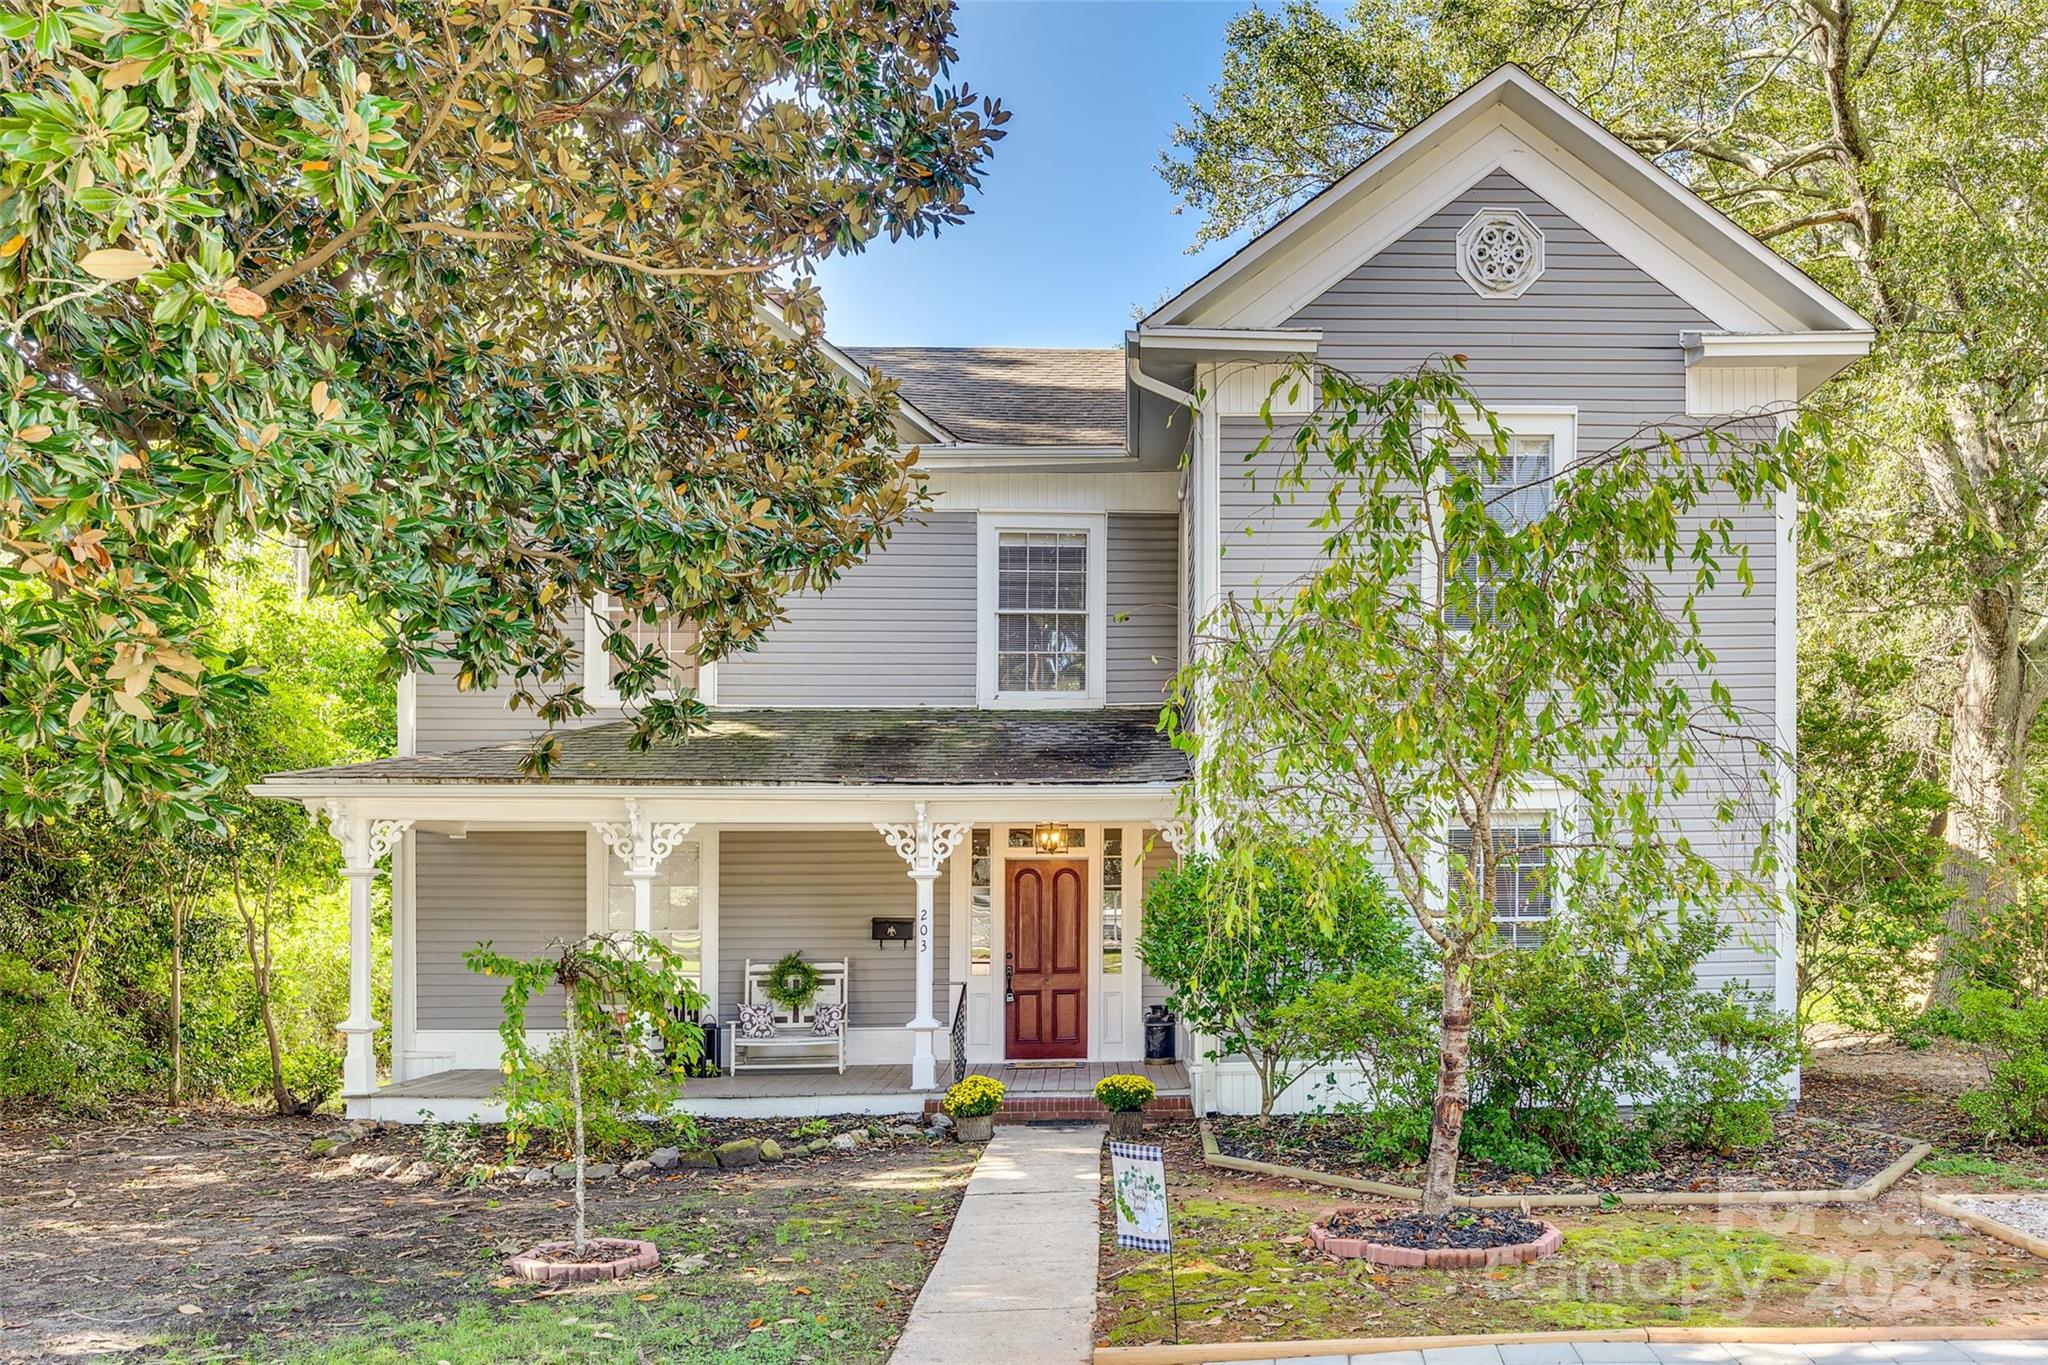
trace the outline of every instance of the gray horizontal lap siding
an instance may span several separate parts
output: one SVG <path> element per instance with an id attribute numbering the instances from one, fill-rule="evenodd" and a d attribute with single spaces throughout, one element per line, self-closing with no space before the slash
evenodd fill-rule
<path id="1" fill-rule="evenodd" d="M 466 951 L 487 939 L 497 951 L 520 957 L 534 957 L 554 938 L 581 936 L 586 926 L 585 837 L 580 831 L 550 832 L 478 832 L 459 840 L 422 832 L 411 835 L 415 868 L 415 915 L 418 1027 L 427 1030 L 496 1030 L 502 1019 L 503 980 L 471 971 L 462 961 Z M 547 1029 L 561 1026 L 562 992 L 552 987 L 527 1009 L 530 1027 Z"/>
<path id="2" fill-rule="evenodd" d="M 1692 431 L 1700 420 L 1688 418 L 1680 330 L 1711 328 L 1713 323 L 1503 171 L 1496 171 L 1298 312 L 1286 325 L 1322 331 L 1321 362 L 1368 380 L 1411 369 L 1434 355 L 1464 354 L 1467 381 L 1484 404 L 1576 408 L 1579 458 L 1641 441 L 1660 430 Z M 1245 479 L 1247 468 L 1269 471 L 1279 459 L 1271 450 L 1247 463 L 1269 428 L 1254 415 L 1221 419 L 1221 590 L 1241 596 L 1279 588 L 1317 562 L 1324 534 L 1308 524 L 1322 509 L 1327 478 L 1274 504 L 1271 478 Z M 1775 705 L 1777 537 L 1770 508 L 1732 509 L 1754 573 L 1755 589 L 1746 595 L 1730 572 L 1702 605 L 1701 618 L 1718 659 L 1717 676 L 1758 723 L 1767 727 Z M 1491 207 L 1517 207 L 1545 234 L 1545 273 L 1519 300 L 1481 300 L 1456 272 L 1456 234 L 1473 213 Z M 1748 846 L 1713 829 L 1713 801 L 1745 786 L 1701 764 L 1692 795 L 1674 811 L 1689 833 L 1731 863 L 1745 859 Z M 1767 988 L 1773 971 L 1767 948 L 1738 940 L 1702 966 L 1703 984 L 1734 980 Z M 1765 926 L 1745 922 L 1749 937 L 1769 939 Z"/>
<path id="3" fill-rule="evenodd" d="M 508 704 L 515 690 L 510 682 L 501 682 L 489 688 L 462 690 L 456 686 L 456 665 L 441 660 L 434 671 L 414 675 L 415 752 L 427 754 L 533 738 L 549 728 L 529 709 L 512 710 Z M 617 720 L 624 714 L 614 707 L 602 708 L 574 723 L 581 725 Z M 583 608 L 571 607 L 567 627 L 573 640 L 582 640 Z"/>
<path id="4" fill-rule="evenodd" d="M 769 629 L 757 651 L 732 655 L 717 664 L 717 701 L 725 706 L 974 706 L 976 699 L 976 517 L 971 513 L 931 513 L 899 530 L 886 546 L 820 593 L 808 593 L 785 602 L 789 618 Z"/>
<path id="5" fill-rule="evenodd" d="M 717 664 L 717 697 L 723 706 L 973 706 L 976 702 L 977 598 L 976 515 L 934 512 L 902 528 L 885 547 L 823 591 L 788 599 L 788 618 L 767 631 L 758 650 L 734 654 Z M 1108 517 L 1106 601 L 1110 617 L 1104 691 L 1110 705 L 1159 702 L 1177 663 L 1178 521 L 1173 514 L 1131 513 Z M 531 738 L 545 729 L 528 710 L 510 710 L 511 684 L 469 691 L 457 690 L 451 665 L 418 675 L 414 683 L 417 752 L 428 753 Z M 587 725 L 620 717 L 612 707 L 578 722 Z"/>
<path id="6" fill-rule="evenodd" d="M 742 1001 L 746 960 L 771 962 L 796 949 L 811 960 L 849 960 L 850 1027 L 900 1028 L 914 1018 L 916 957 L 913 945 L 879 945 L 870 937 L 872 917 L 911 918 L 915 913 L 915 888 L 903 860 L 873 831 L 725 831 L 720 838 L 719 901 L 720 1001 L 723 1010 Z M 947 951 L 951 877 L 949 864 L 935 884 L 935 1012 L 950 1019 Z"/>
<path id="7" fill-rule="evenodd" d="M 1111 514 L 1107 520 L 1106 568 L 1107 648 L 1105 695 L 1109 705 L 1161 703 L 1178 662 L 1179 518 L 1171 514 Z"/>

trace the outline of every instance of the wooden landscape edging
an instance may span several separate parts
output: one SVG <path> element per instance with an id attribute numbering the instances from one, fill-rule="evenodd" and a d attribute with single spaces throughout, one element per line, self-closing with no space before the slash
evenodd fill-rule
<path id="1" fill-rule="evenodd" d="M 1663 1344 L 1731 1343 L 1744 1344 L 1846 1344 L 1875 1341 L 1991 1340 L 2048 1340 L 2048 1327 L 2033 1323 L 2005 1325 L 1976 1323 L 1967 1325 L 1875 1327 L 1871 1328 L 1655 1327 L 1620 1330 L 1366 1338 L 1312 1339 L 1118 1347 L 1096 1346 L 1092 1356 L 1097 1365 L 1200 1365 L 1204 1362 L 1267 1361 L 1277 1358 L 1383 1354 L 1459 1347 L 1582 1343 Z"/>
<path id="2" fill-rule="evenodd" d="M 2048 1258 L 2048 1239 L 2040 1238 L 1981 1214 L 1965 1209 L 1947 1197 L 1924 1191 L 1921 1196 L 1922 1207 L 1965 1224 L 1986 1235 L 2027 1251 L 2039 1257 Z M 2042 1198 L 2042 1194 L 2023 1192 L 1995 1192 L 1986 1194 L 1972 1194 L 1963 1197 L 1988 1200 Z"/>
<path id="3" fill-rule="evenodd" d="M 1856 1187 L 1800 1190 L 1702 1192 L 1698 1191 L 1623 1191 L 1600 1193 L 1453 1195 L 1454 1206 L 1517 1209 L 1682 1206 L 1726 1207 L 1870 1202 L 1880 1197 L 1933 1150 L 1930 1144 L 1919 1142 L 1874 1177 Z M 1420 1188 L 1322 1173 L 1311 1169 L 1222 1155 L 1207 1120 L 1200 1123 L 1204 1163 L 1217 1168 L 1287 1179 L 1414 1202 L 1421 1200 Z"/>

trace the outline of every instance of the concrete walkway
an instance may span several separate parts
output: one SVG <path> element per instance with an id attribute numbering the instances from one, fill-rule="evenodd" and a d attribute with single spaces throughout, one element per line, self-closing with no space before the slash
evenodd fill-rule
<path id="1" fill-rule="evenodd" d="M 1933 1340 L 1843 1343 L 1765 1344 L 1556 1343 L 1452 1347 L 1345 1356 L 1340 1354 L 1277 1357 L 1258 1361 L 1234 1361 L 1231 1365 L 1397 1365 L 2018 1365 L 2048 1362 L 2048 1341 L 1978 1340 Z"/>
<path id="2" fill-rule="evenodd" d="M 943 1251 L 916 1302 L 892 1365 L 1083 1365 L 1091 1359 L 1098 1251 L 1100 1156 L 1105 1130 L 1101 1126 L 1049 1127 L 1000 1126 L 976 1166 Z"/>

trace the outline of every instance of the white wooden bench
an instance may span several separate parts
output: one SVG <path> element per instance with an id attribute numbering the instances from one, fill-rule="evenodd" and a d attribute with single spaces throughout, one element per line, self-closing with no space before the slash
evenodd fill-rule
<path id="1" fill-rule="evenodd" d="M 846 1010 L 842 1009 L 837 1028 L 822 1035 L 814 1029 L 815 1005 L 824 1004 L 846 1005 L 849 968 L 847 960 L 812 962 L 822 981 L 811 1005 L 792 1012 L 772 1001 L 764 986 L 775 964 L 749 959 L 745 962 L 744 1002 L 771 1008 L 775 1035 L 764 1039 L 743 1037 L 737 1018 L 730 1028 L 730 1071 L 815 1068 L 832 1065 L 843 1075 L 846 1065 Z"/>

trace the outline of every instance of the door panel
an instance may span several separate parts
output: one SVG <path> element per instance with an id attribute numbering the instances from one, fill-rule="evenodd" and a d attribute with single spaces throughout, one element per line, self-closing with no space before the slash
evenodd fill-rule
<path id="1" fill-rule="evenodd" d="M 1006 1057 L 1015 1060 L 1085 1058 L 1087 1051 L 1086 934 L 1086 862 L 1019 861 L 1007 865 L 1006 926 Z"/>

